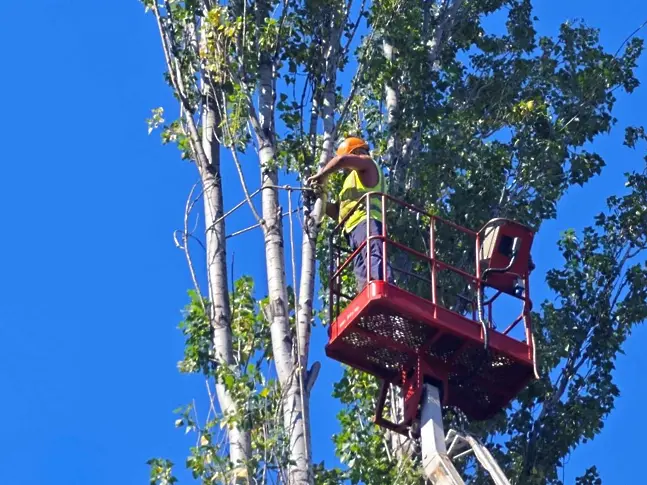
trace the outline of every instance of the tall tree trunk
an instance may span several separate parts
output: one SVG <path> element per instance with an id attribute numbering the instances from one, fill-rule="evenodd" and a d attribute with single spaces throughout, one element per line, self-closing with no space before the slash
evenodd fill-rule
<path id="1" fill-rule="evenodd" d="M 302 236 L 301 261 L 301 267 L 297 321 L 299 331 L 298 354 L 298 371 L 302 373 L 305 384 L 304 391 L 303 421 L 306 431 L 305 437 L 307 449 L 312 450 L 311 443 L 309 404 L 310 392 L 318 374 L 319 364 L 315 363 L 309 372 L 303 372 L 308 367 L 309 348 L 313 307 L 316 264 L 316 244 L 320 225 L 325 208 L 325 201 L 318 197 L 311 209 L 310 213 L 304 215 L 304 224 Z M 324 91 L 322 113 L 324 129 L 322 150 L 319 162 L 320 167 L 324 166 L 331 157 L 333 153 L 335 125 L 334 121 L 336 76 L 336 67 L 340 28 L 336 29 L 331 37 L 331 41 L 335 45 L 330 47 Z M 308 464 L 311 468 L 311 455 Z"/>
<path id="2" fill-rule="evenodd" d="M 320 224 L 325 208 L 325 202 L 319 197 L 312 206 L 311 211 L 304 219 L 299 297 L 297 321 L 299 326 L 299 360 L 303 368 L 307 367 L 308 362 L 314 292 L 314 286 L 316 266 L 316 243 Z M 319 167 L 323 167 L 332 156 L 334 145 L 335 123 L 334 116 L 336 105 L 336 79 L 341 27 L 338 26 L 331 31 L 330 39 L 326 39 L 326 68 L 323 89 L 323 101 L 321 109 L 321 116 L 323 123 L 323 142 L 319 160 Z M 308 379 L 309 388 L 313 383 Z M 316 125 L 312 131 L 316 132 Z"/>
<path id="3" fill-rule="evenodd" d="M 175 56 L 174 34 L 168 29 L 156 2 L 151 7 L 156 18 L 168 73 L 173 88 L 179 99 L 187 128 L 190 147 L 203 184 L 206 233 L 206 247 L 208 287 L 210 303 L 209 316 L 213 331 L 213 344 L 214 358 L 217 365 L 228 365 L 233 363 L 230 306 L 227 288 L 225 229 L 225 223 L 223 219 L 223 200 L 220 173 L 220 146 L 215 135 L 218 128 L 216 109 L 211 105 L 211 94 L 208 88 L 203 89 L 205 105 L 201 137 L 192 114 L 194 109 L 186 95 L 186 88 L 181 71 L 177 68 L 179 61 Z M 230 461 L 236 466 L 247 463 L 251 455 L 249 434 L 235 426 L 229 430 L 230 453 Z M 226 414 L 237 412 L 237 405 L 221 382 L 216 382 L 216 392 L 221 411 Z M 197 30 L 193 28 L 193 36 Z"/>
<path id="4" fill-rule="evenodd" d="M 277 190 L 269 187 L 278 185 L 278 173 L 273 165 L 275 154 L 274 117 L 274 76 L 272 59 L 267 52 L 262 52 L 260 56 L 259 75 L 260 89 L 259 112 L 259 125 L 260 133 L 256 133 L 259 146 L 259 155 L 262 174 L 262 205 L 268 288 L 271 322 L 270 326 L 274 358 L 284 398 L 283 403 L 283 422 L 284 428 L 289 437 L 289 456 L 290 462 L 288 480 L 290 485 L 310 484 L 311 480 L 310 465 L 303 405 L 305 398 L 301 392 L 301 385 L 304 380 L 303 369 L 297 363 L 289 321 L 288 304 L 284 258 L 284 245 L 282 219 Z"/>
<path id="5" fill-rule="evenodd" d="M 398 108 L 398 90 L 396 79 L 387 79 L 384 86 L 385 92 L 385 99 L 387 119 L 387 131 L 388 135 L 387 144 L 387 150 L 384 158 L 384 162 L 394 173 L 395 180 L 398 180 L 397 173 L 399 146 L 399 142 L 395 123 L 396 123 Z M 383 54 L 388 63 L 392 65 L 394 58 L 394 47 L 388 37 L 385 37 L 383 41 Z"/>
<path id="6" fill-rule="evenodd" d="M 396 79 L 387 79 L 384 84 L 387 121 L 387 150 L 384 157 L 384 163 L 392 172 L 389 190 L 397 196 L 400 179 L 399 167 L 400 151 L 400 142 L 397 131 L 396 122 L 398 110 L 398 88 Z M 403 420 L 403 401 L 399 388 L 391 384 L 389 389 L 391 400 L 391 419 L 396 422 Z M 389 432 L 392 450 L 398 459 L 402 459 L 409 451 L 406 438 L 395 432 Z M 383 41 L 383 54 L 388 63 L 392 64 L 394 60 L 394 47 L 389 38 L 385 37 Z"/>
<path id="7" fill-rule="evenodd" d="M 205 209 L 207 270 L 210 307 L 210 319 L 213 330 L 213 345 L 216 362 L 220 365 L 229 365 L 234 363 L 232 347 L 231 317 L 227 278 L 225 230 L 225 222 L 223 218 L 223 200 L 220 170 L 220 145 L 215 137 L 218 126 L 218 116 L 208 87 L 205 91 L 205 103 L 203 119 L 202 145 L 208 164 L 200 170 L 204 193 L 204 211 Z M 250 433 L 235 426 L 229 431 L 230 451 L 230 459 L 238 469 L 250 458 Z M 235 413 L 238 406 L 231 397 L 222 382 L 216 382 L 216 390 L 219 403 L 224 414 Z"/>
<path id="8" fill-rule="evenodd" d="M 433 37 L 427 44 L 429 46 L 428 57 L 428 61 L 431 67 L 436 70 L 440 68 L 439 57 L 444 42 L 451 36 L 454 25 L 459 16 L 458 12 L 461 8 L 464 0 L 453 0 L 450 4 L 446 4 L 442 10 L 438 15 L 436 19 L 436 25 Z"/>

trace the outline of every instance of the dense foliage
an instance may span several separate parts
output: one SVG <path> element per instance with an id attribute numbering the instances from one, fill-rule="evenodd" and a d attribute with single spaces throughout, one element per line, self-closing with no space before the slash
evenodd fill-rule
<path id="1" fill-rule="evenodd" d="M 361 133 L 373 144 L 375 156 L 387 170 L 390 193 L 462 225 L 475 228 L 494 217 L 510 217 L 539 230 L 545 220 L 558 217 L 557 203 L 572 185 L 580 186 L 604 172 L 606 162 L 595 150 L 595 139 L 617 125 L 613 113 L 617 91 L 632 92 L 639 84 L 634 72 L 643 42 L 632 37 L 615 53 L 601 47 L 597 30 L 582 23 L 563 23 L 556 38 L 538 36 L 530 0 L 445 1 L 379 0 L 358 5 L 337 0 L 233 1 L 220 4 L 196 0 L 143 1 L 158 20 L 168 65 L 167 79 L 180 104 L 180 118 L 167 124 L 162 109 L 153 110 L 150 128 L 162 127 L 162 141 L 177 143 L 184 157 L 196 162 L 204 187 L 220 183 L 216 157 L 228 150 L 240 170 L 240 154 L 256 149 L 265 184 L 278 185 L 278 167 L 296 173 L 302 181 L 330 156 L 333 141 L 344 134 Z M 345 468 L 339 470 L 312 463 L 307 400 L 318 369 L 307 368 L 313 286 L 306 270 L 297 290 L 270 286 L 268 298 L 257 302 L 250 277 L 239 279 L 224 303 L 230 310 L 230 354 L 226 360 L 215 351 L 213 301 L 194 290 L 181 327 L 187 341 L 181 372 L 200 373 L 223 388 L 220 394 L 235 403 L 226 409 L 209 390 L 212 407 L 207 416 L 198 417 L 191 407 L 182 410 L 176 425 L 198 433 L 197 443 L 186 463 L 200 483 L 226 483 L 235 478 L 257 482 L 316 483 L 413 483 L 422 478 L 414 442 L 402 453 L 396 440 L 370 422 L 377 385 L 373 378 L 347 368 L 333 395 L 345 405 L 338 417 L 342 430 L 332 439 Z M 643 263 L 647 234 L 647 171 L 627 174 L 626 192 L 608 199 L 608 208 L 579 234 L 567 230 L 557 244 L 564 260 L 547 274 L 546 283 L 554 297 L 534 307 L 541 379 L 527 388 L 512 405 L 489 422 L 466 424 L 489 443 L 513 482 L 527 484 L 561 484 L 558 471 L 568 453 L 600 432 L 619 392 L 613 381 L 614 360 L 633 327 L 647 317 L 647 266 Z M 263 195 L 263 219 L 255 213 L 264 232 L 269 273 L 283 271 L 275 250 L 283 251 L 280 218 L 272 224 L 267 215 L 275 202 Z M 305 194 L 303 265 L 315 257 L 307 242 L 326 239 L 332 225 L 309 219 L 318 206 L 311 194 Z M 417 231 L 421 221 L 395 209 L 389 222 L 397 239 L 424 252 L 424 240 Z M 474 249 L 440 233 L 439 253 L 458 266 L 470 269 Z M 151 482 L 163 485 L 174 482 L 169 460 L 151 460 Z M 234 463 L 227 445 L 234 429 L 244 449 L 244 463 Z M 628 128 L 625 144 L 633 148 L 646 137 L 643 128 Z M 327 245 L 319 244 L 320 278 L 327 280 Z M 455 304 L 455 294 L 473 290 L 453 280 L 446 305 Z M 463 468 L 472 483 L 488 483 L 469 462 Z M 600 483 L 595 466 L 577 481 L 578 485 Z M 212 154 L 208 164 L 199 151 L 209 130 Z M 446 420 L 464 422 L 459 413 L 450 410 Z M 336 193 L 340 177 L 331 179 L 330 193 Z M 297 421 L 285 408 L 298 405 Z M 349 82 L 340 83 L 342 69 Z"/>

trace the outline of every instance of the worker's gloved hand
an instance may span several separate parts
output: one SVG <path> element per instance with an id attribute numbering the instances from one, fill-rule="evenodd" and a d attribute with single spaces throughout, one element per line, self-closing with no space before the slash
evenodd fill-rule
<path id="1" fill-rule="evenodd" d="M 318 173 L 310 177 L 306 180 L 306 184 L 311 186 L 314 188 L 317 186 L 324 187 L 326 184 L 328 176 L 325 174 L 321 172 Z"/>

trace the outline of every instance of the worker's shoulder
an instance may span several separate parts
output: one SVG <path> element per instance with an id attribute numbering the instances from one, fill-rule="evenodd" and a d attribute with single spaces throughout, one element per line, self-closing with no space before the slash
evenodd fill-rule
<path id="1" fill-rule="evenodd" d="M 357 159 L 362 160 L 363 164 L 367 167 L 371 166 L 375 166 L 379 167 L 380 166 L 378 161 L 371 156 L 370 155 L 360 154 L 355 154 L 351 155 Z"/>

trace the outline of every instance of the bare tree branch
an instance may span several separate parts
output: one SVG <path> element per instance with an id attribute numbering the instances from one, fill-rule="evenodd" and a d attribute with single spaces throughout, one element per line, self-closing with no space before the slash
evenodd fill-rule
<path id="1" fill-rule="evenodd" d="M 193 200 L 193 194 L 197 186 L 196 182 L 189 193 L 185 206 L 184 221 L 183 243 L 183 247 L 193 284 L 199 297 L 202 308 L 206 313 L 206 308 L 202 296 L 202 292 L 199 285 L 190 253 L 188 239 L 190 234 L 189 229 L 189 220 L 192 208 L 195 203 Z"/>
<path id="2" fill-rule="evenodd" d="M 448 7 L 447 2 L 445 4 L 442 12 L 438 17 L 442 19 L 435 30 L 433 39 L 432 39 L 428 56 L 428 60 L 431 66 L 435 68 L 438 57 L 443 44 L 443 38 L 446 33 L 452 29 L 455 22 L 458 17 L 458 11 L 462 5 L 464 0 L 453 0 L 451 7 Z"/>

